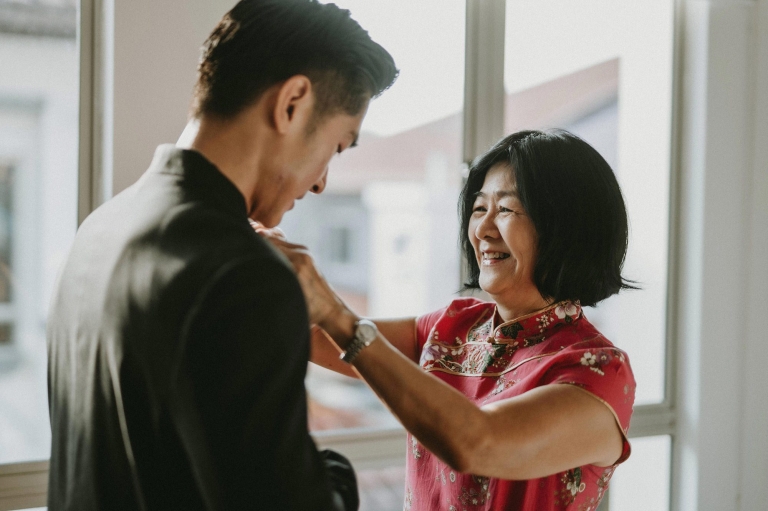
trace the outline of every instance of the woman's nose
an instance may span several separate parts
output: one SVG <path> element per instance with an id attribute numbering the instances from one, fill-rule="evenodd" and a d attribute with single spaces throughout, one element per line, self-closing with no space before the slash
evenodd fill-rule
<path id="1" fill-rule="evenodd" d="M 487 211 L 476 227 L 475 234 L 478 239 L 493 238 L 498 238 L 499 232 L 495 224 L 493 212 Z"/>

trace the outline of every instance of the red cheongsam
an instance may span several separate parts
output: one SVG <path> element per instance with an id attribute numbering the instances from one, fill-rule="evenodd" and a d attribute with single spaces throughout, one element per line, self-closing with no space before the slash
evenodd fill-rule
<path id="1" fill-rule="evenodd" d="M 604 494 L 615 468 L 629 457 L 630 445 L 626 438 L 635 395 L 635 380 L 626 354 L 615 347 L 589 323 L 577 303 L 561 302 L 536 313 L 497 325 L 495 304 L 468 298 L 453 300 L 448 307 L 418 318 L 416 326 L 420 353 L 420 364 L 423 369 L 457 389 L 479 406 L 517 396 L 537 387 L 552 384 L 568 384 L 582 389 L 606 405 L 614 415 L 624 435 L 623 453 L 614 465 L 608 468 L 586 465 L 538 479 L 517 481 L 477 476 L 456 472 L 424 448 L 415 437 L 408 434 L 405 500 L 405 511 L 474 511 L 478 510 L 531 511 L 553 510 L 594 511 Z"/>

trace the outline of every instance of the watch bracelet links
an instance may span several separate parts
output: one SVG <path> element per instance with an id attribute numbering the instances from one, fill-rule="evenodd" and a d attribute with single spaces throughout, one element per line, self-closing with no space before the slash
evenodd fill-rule
<path id="1" fill-rule="evenodd" d="M 340 359 L 350 365 L 359 354 L 367 345 L 363 340 L 356 336 L 355 336 L 346 348 L 346 350 L 341 354 Z"/>

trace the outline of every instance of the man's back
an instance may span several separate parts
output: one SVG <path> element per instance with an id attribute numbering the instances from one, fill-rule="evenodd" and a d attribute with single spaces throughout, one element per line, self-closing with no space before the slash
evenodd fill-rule
<path id="1" fill-rule="evenodd" d="M 102 207 L 83 223 L 63 272 L 49 319 L 49 393 L 53 437 L 49 499 L 49 509 L 322 509 L 331 507 L 331 494 L 320 457 L 306 430 L 306 408 L 303 381 L 308 355 L 308 326 L 305 305 L 296 279 L 281 258 L 248 225 L 244 199 L 237 189 L 198 153 L 167 146 L 159 148 L 152 166 L 138 183 Z"/>

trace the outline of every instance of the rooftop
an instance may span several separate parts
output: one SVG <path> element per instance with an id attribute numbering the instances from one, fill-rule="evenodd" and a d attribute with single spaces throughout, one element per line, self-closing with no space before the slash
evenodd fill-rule
<path id="1" fill-rule="evenodd" d="M 455 163 L 457 170 L 462 158 L 461 149 L 462 112 L 457 112 L 452 115 L 391 136 L 381 137 L 362 132 L 360 147 L 348 152 L 332 162 L 327 191 L 334 193 L 359 193 L 370 181 L 423 181 L 429 167 L 430 158 L 436 153 L 442 154 L 450 165 Z M 524 129 L 538 129 L 564 127 L 617 99 L 619 80 L 619 59 L 613 59 L 519 92 L 507 95 L 505 103 L 505 133 L 512 133 Z"/>

